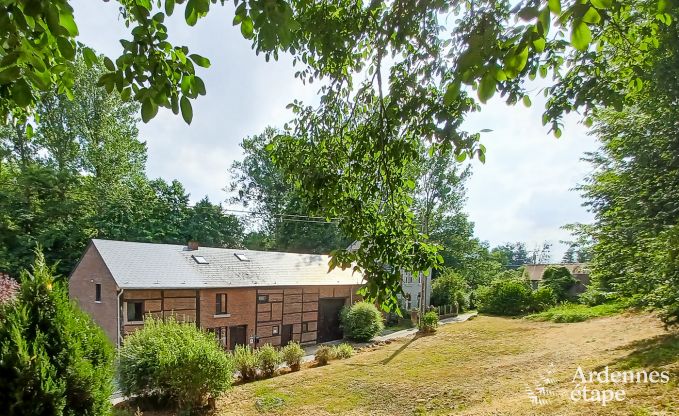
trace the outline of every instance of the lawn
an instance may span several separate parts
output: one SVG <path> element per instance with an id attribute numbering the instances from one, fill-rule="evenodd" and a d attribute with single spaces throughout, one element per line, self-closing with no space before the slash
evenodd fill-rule
<path id="1" fill-rule="evenodd" d="M 579 322 L 598 317 L 613 315 L 625 309 L 625 304 L 618 302 L 613 302 L 594 306 L 589 306 L 581 304 L 569 303 L 553 307 L 543 312 L 530 315 L 525 318 L 538 321 L 550 321 L 560 323 Z"/>
<path id="2" fill-rule="evenodd" d="M 667 333 L 654 315 L 628 313 L 579 323 L 563 324 L 482 316 L 465 323 L 442 326 L 436 335 L 401 340 L 343 361 L 333 361 L 327 365 L 235 387 L 218 402 L 217 415 L 253 415 L 270 414 L 293 415 L 439 415 L 444 414 L 485 415 L 672 415 L 679 406 L 679 333 Z M 602 368 L 607 365 L 620 370 L 642 368 L 671 372 L 670 383 L 655 385 L 624 385 L 626 400 L 607 404 L 575 403 L 569 399 L 573 377 L 578 366 L 588 371 Z M 547 403 L 540 405 L 532 404 L 527 391 L 536 391 L 541 377 L 547 373 L 554 382 L 547 386 L 552 395 L 543 396 Z"/>

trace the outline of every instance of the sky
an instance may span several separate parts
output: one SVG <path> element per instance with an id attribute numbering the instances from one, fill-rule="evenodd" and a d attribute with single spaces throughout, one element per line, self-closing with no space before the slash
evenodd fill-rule
<path id="1" fill-rule="evenodd" d="M 147 174 L 152 178 L 177 179 L 182 182 L 194 202 L 207 195 L 213 202 L 224 202 L 228 195 L 223 189 L 229 182 L 229 168 L 234 160 L 243 158 L 239 144 L 244 137 L 260 133 L 268 126 L 280 127 L 293 117 L 286 105 L 295 99 L 314 102 L 318 85 L 304 85 L 294 77 L 295 70 L 289 57 L 283 56 L 277 61 L 266 62 L 263 56 L 257 56 L 232 22 L 233 9 L 229 1 L 226 7 L 214 6 L 212 11 L 194 27 L 185 25 L 181 8 L 167 22 L 171 43 L 189 46 L 190 51 L 207 57 L 212 61 L 209 69 L 196 68 L 206 85 L 207 95 L 193 102 L 194 116 L 190 126 L 166 109 L 161 109 L 156 117 L 147 124 L 139 122 L 140 137 L 148 146 Z M 567 117 L 562 138 L 556 139 L 540 124 L 544 100 L 533 96 L 533 107 L 527 108 L 521 104 L 510 107 L 495 97 L 477 113 L 470 115 L 463 125 L 471 130 L 492 129 L 480 138 L 487 149 L 486 163 L 473 162 L 473 174 L 467 184 L 467 213 L 475 225 L 476 235 L 494 246 L 507 242 L 524 241 L 530 249 L 544 241 L 553 242 L 552 259 L 559 261 L 565 247 L 558 242 L 570 238 L 560 227 L 573 222 L 591 222 L 591 215 L 581 206 L 582 200 L 574 188 L 592 169 L 580 159 L 585 151 L 596 150 L 597 144 L 575 117 Z M 118 40 L 129 37 L 115 2 L 76 0 L 73 4 L 80 33 L 78 40 L 113 58 L 117 57 L 122 49 Z"/>

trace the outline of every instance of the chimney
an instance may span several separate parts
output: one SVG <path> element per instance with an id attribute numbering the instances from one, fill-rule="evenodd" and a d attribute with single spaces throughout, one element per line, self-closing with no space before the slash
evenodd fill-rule
<path id="1" fill-rule="evenodd" d="M 187 246 L 188 246 L 188 250 L 193 251 L 198 250 L 199 246 L 199 242 L 194 240 L 189 240 Z"/>

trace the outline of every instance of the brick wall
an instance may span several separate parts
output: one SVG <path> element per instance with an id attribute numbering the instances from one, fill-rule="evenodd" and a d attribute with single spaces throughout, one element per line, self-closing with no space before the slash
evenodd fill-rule
<path id="1" fill-rule="evenodd" d="M 200 319 L 201 327 L 206 329 L 227 328 L 221 342 L 227 347 L 230 342 L 228 328 L 235 326 L 246 325 L 246 338 L 248 340 L 255 335 L 256 309 L 256 288 L 231 288 L 227 289 L 204 289 L 200 291 Z M 227 304 L 226 309 L 227 314 L 223 315 L 216 314 L 216 295 L 224 292 L 227 296 Z"/>
<path id="2" fill-rule="evenodd" d="M 197 301 L 199 294 L 199 290 L 188 289 L 142 290 L 130 289 L 126 289 L 122 295 L 123 327 L 123 333 L 127 334 L 139 328 L 143 325 L 142 321 L 128 322 L 127 307 L 134 302 L 142 302 L 144 316 L 151 315 L 157 318 L 161 319 L 172 316 L 179 322 L 198 322 L 199 304 Z"/>
<path id="3" fill-rule="evenodd" d="M 116 344 L 117 332 L 117 286 L 113 278 L 95 246 L 90 244 L 85 253 L 70 277 L 69 282 L 69 297 L 75 300 L 81 309 L 90 315 L 94 321 L 101 326 L 112 343 Z M 101 284 L 101 302 L 95 302 L 95 284 Z"/>

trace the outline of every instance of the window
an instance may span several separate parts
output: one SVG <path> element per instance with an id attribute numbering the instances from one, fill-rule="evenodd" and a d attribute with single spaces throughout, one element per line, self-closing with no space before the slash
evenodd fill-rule
<path id="1" fill-rule="evenodd" d="M 235 256 L 241 261 L 249 261 L 248 257 L 243 253 L 234 253 Z"/>
<path id="2" fill-rule="evenodd" d="M 272 335 L 278 335 L 279 333 L 279 326 L 277 325 L 273 326 L 272 327 Z"/>
<path id="3" fill-rule="evenodd" d="M 205 257 L 197 255 L 192 255 L 192 258 L 199 264 L 209 264 L 209 263 L 205 258 Z"/>
<path id="4" fill-rule="evenodd" d="M 302 332 L 309 332 L 308 326 L 308 322 L 303 322 L 302 325 Z"/>
<path id="5" fill-rule="evenodd" d="M 127 312 L 127 322 L 138 322 L 143 321 L 143 301 L 136 301 L 134 302 L 126 302 Z"/>
<path id="6" fill-rule="evenodd" d="M 95 302 L 101 302 L 101 284 L 97 284 L 99 283 L 95 284 Z"/>
<path id="7" fill-rule="evenodd" d="M 267 295 L 258 295 L 257 298 L 257 303 L 268 303 L 269 301 L 269 296 Z"/>
<path id="8" fill-rule="evenodd" d="M 227 314 L 227 294 L 225 293 L 219 293 L 217 294 L 216 295 L 216 310 L 215 314 L 219 315 L 226 314 Z"/>

